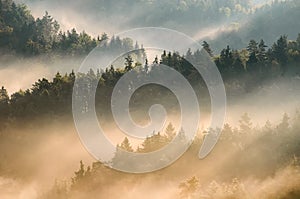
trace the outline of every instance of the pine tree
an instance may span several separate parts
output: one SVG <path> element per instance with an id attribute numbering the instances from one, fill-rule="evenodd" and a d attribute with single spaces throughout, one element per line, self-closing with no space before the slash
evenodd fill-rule
<path id="1" fill-rule="evenodd" d="M 0 90 L 0 104 L 8 104 L 9 100 L 9 98 L 7 90 L 2 86 L 2 88 Z"/>
<path id="2" fill-rule="evenodd" d="M 224 75 L 226 78 L 229 75 L 232 69 L 234 60 L 233 58 L 233 54 L 232 50 L 229 45 L 226 48 L 221 51 L 220 58 L 216 61 L 217 63 L 217 65 L 222 75 Z"/>
<path id="3" fill-rule="evenodd" d="M 234 62 L 232 66 L 232 72 L 236 75 L 240 75 L 244 73 L 245 72 L 245 68 L 240 55 L 238 51 L 236 50 L 237 51 L 233 51 L 233 56 Z"/>
<path id="4" fill-rule="evenodd" d="M 175 129 L 172 124 L 173 123 L 169 123 L 169 124 L 166 129 L 165 132 L 166 135 L 168 140 L 170 141 L 173 140 L 174 137 L 176 136 Z"/>
<path id="5" fill-rule="evenodd" d="M 121 149 L 128 152 L 134 152 L 134 151 L 127 137 L 125 137 L 125 138 L 119 147 Z"/>
<path id="6" fill-rule="evenodd" d="M 129 55 L 125 58 L 125 71 L 127 71 L 127 72 L 133 69 L 133 62 L 134 62 L 132 57 Z"/>
<path id="7" fill-rule="evenodd" d="M 148 59 L 145 60 L 144 70 L 147 74 L 149 72 L 149 68 Z"/>
<path id="8" fill-rule="evenodd" d="M 0 90 L 0 133 L 4 128 L 5 130 L 7 120 L 9 119 L 9 111 L 10 113 L 9 104 L 9 97 L 7 92 L 5 88 L 3 86 Z"/>
<path id="9" fill-rule="evenodd" d="M 106 33 L 102 33 L 101 37 L 99 38 L 98 36 L 98 41 L 103 42 L 101 41 L 105 41 L 109 39 L 108 35 Z"/>
<path id="10" fill-rule="evenodd" d="M 232 139 L 233 134 L 233 130 L 231 126 L 229 124 L 225 124 L 222 130 L 221 139 L 225 140 L 229 140 Z"/>
<path id="11" fill-rule="evenodd" d="M 287 36 L 283 35 L 285 36 L 281 36 L 278 40 L 273 46 L 272 48 L 274 57 L 278 62 L 281 66 L 282 73 L 283 75 L 286 71 L 286 69 L 288 58 L 287 47 L 288 45 Z"/>
<path id="12" fill-rule="evenodd" d="M 79 185 L 77 184 L 81 182 L 80 181 L 84 178 L 85 174 L 85 164 L 84 166 L 82 159 L 80 162 L 80 167 L 78 171 L 74 172 L 75 176 L 75 177 L 72 178 L 72 185 L 73 187 L 77 185 Z"/>
<path id="13" fill-rule="evenodd" d="M 213 57 L 213 51 L 211 49 L 209 44 L 205 41 L 204 40 L 202 46 L 207 53 L 212 57 Z"/>
<path id="14" fill-rule="evenodd" d="M 247 45 L 247 50 L 249 53 L 248 62 L 247 60 L 247 65 L 251 66 L 249 67 L 250 70 L 255 70 L 252 66 L 253 65 L 257 63 L 258 61 L 257 57 L 258 51 L 258 46 L 257 48 L 258 43 L 254 40 L 251 40 L 249 43 L 248 47 Z"/>
<path id="15" fill-rule="evenodd" d="M 269 46 L 266 46 L 264 40 L 261 40 L 258 46 L 258 53 L 257 57 L 259 62 L 263 64 L 265 64 L 268 59 L 267 54 L 266 48 Z"/>

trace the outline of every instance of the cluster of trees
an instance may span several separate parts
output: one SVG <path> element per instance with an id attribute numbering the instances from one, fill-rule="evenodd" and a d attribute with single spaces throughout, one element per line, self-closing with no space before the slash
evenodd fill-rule
<path id="1" fill-rule="evenodd" d="M 25 5 L 21 4 L 17 4 L 11 0 L 0 0 L 0 49 L 6 52 L 13 52 L 24 55 L 37 55 L 44 54 L 69 55 L 73 56 L 78 55 L 86 55 L 100 43 L 108 39 L 108 35 L 104 33 L 96 38 L 93 38 L 85 32 L 78 33 L 74 28 L 65 32 L 61 31 L 59 23 L 55 20 L 46 12 L 44 16 L 41 18 L 34 19 Z M 127 38 L 121 39 L 118 37 L 112 37 L 110 42 L 105 44 L 105 47 L 109 49 L 125 49 L 129 51 L 134 49 L 132 40 Z"/>
<path id="2" fill-rule="evenodd" d="M 138 165 L 135 164 L 134 157 L 130 157 L 124 152 L 139 153 L 151 153 L 163 148 L 165 146 L 170 143 L 178 143 L 177 147 L 181 147 L 179 144 L 187 145 L 188 143 L 184 130 L 180 130 L 177 137 L 176 135 L 176 131 L 171 122 L 167 127 L 164 132 L 152 133 L 154 134 L 148 137 L 135 149 L 132 146 L 128 138 L 126 136 L 122 143 L 117 145 L 115 154 L 110 163 L 110 164 L 116 168 L 130 168 L 130 169 L 143 167 L 143 169 L 147 168 L 148 164 L 140 164 L 140 162 L 137 163 Z M 165 157 L 162 157 L 158 160 L 152 160 L 156 162 L 158 161 L 163 162 L 168 160 L 168 154 L 165 154 Z M 147 162 L 151 159 L 147 158 Z M 173 150 L 172 148 L 169 150 Z"/>
<path id="3" fill-rule="evenodd" d="M 7 115 L 9 115 L 9 97 L 7 91 L 3 86 L 0 91 L 0 111 L 1 109 L 0 120 L 2 125 L 0 127 L 0 131 L 4 129 L 6 124 L 7 118 L 8 120 Z"/>
<path id="4" fill-rule="evenodd" d="M 238 35 L 244 35 L 242 40 L 246 41 L 250 38 L 257 38 L 257 34 L 263 36 L 271 32 L 270 38 L 274 39 L 277 35 L 279 26 L 274 20 L 274 31 L 266 30 L 261 30 L 269 25 L 271 19 L 274 13 L 281 13 L 280 11 L 284 10 L 285 17 L 275 17 L 285 20 L 279 24 L 286 24 L 286 21 L 296 21 L 299 3 L 295 1 L 288 1 L 286 2 L 276 1 L 271 5 L 267 5 L 259 9 L 254 9 L 251 1 L 234 0 L 226 1 L 215 0 L 211 1 L 202 0 L 192 1 L 178 1 L 177 3 L 165 1 L 138 1 L 135 6 L 129 6 L 131 2 L 100 2 L 96 2 L 91 2 L 92 7 L 88 7 L 89 10 L 95 9 L 98 11 L 110 12 L 118 15 L 121 11 L 117 9 L 112 5 L 118 5 L 123 9 L 128 9 L 128 13 L 135 13 L 130 9 L 136 9 L 136 6 L 143 8 L 147 7 L 150 13 L 145 12 L 145 16 L 135 17 L 131 21 L 135 22 L 141 20 L 143 25 L 147 20 L 152 26 L 161 21 L 164 15 L 166 15 L 179 23 L 186 24 L 190 22 L 193 28 L 195 23 L 192 19 L 201 19 L 202 26 L 217 22 L 226 16 L 230 16 L 241 17 L 238 15 L 246 15 L 254 12 L 258 16 L 250 26 L 254 26 L 255 30 L 246 33 L 242 32 Z M 6 52 L 15 52 L 26 55 L 36 55 L 46 53 L 54 53 L 60 55 L 84 55 L 88 53 L 102 41 L 109 37 L 104 33 L 96 38 L 93 38 L 84 31 L 80 33 L 73 29 L 65 32 L 61 31 L 59 23 L 55 20 L 47 13 L 41 18 L 35 19 L 24 4 L 17 4 L 11 0 L 0 0 L 0 49 Z M 116 48 L 124 48 L 133 49 L 131 42 L 117 38 L 112 38 L 114 44 Z M 233 44 L 232 39 L 230 42 L 225 38 L 229 36 L 225 33 L 216 41 L 223 44 L 228 43 Z M 240 41 L 234 45 L 242 48 Z M 230 31 L 230 38 L 237 34 Z M 263 14 L 265 12 L 269 13 L 267 15 Z M 288 15 L 292 12 L 292 17 Z M 295 22 L 295 27 L 297 27 L 297 22 Z M 262 25 L 258 23 L 267 23 Z M 290 31 L 289 27 L 286 31 Z M 219 44 L 217 48 L 221 48 Z M 186 27 L 187 31 L 190 28 Z M 258 27 L 262 29 L 257 30 Z M 159 12 L 156 14 L 152 13 Z"/>
<path id="5" fill-rule="evenodd" d="M 155 151 L 161 148 L 173 140 L 176 135 L 175 129 L 171 123 L 167 126 L 167 127 L 164 133 L 162 135 L 160 132 L 156 133 L 153 133 L 153 135 L 145 139 L 142 144 L 135 149 L 134 149 L 130 143 L 129 139 L 126 136 L 125 138 L 121 144 L 117 145 L 117 150 L 123 150 L 129 152 L 143 153 L 147 153 Z M 181 131 L 182 137 L 184 137 L 184 135 L 183 131 Z"/>
<path id="6" fill-rule="evenodd" d="M 222 76 L 225 83 L 235 81 L 247 91 L 261 84 L 265 81 L 280 76 L 288 75 L 293 76 L 297 76 L 299 72 L 297 64 L 300 60 L 300 33 L 296 40 L 288 40 L 287 36 L 285 35 L 280 36 L 278 40 L 269 48 L 262 39 L 258 42 L 251 39 L 247 47 L 241 50 L 236 50 L 228 46 L 222 50 L 219 55 L 215 55 L 209 44 L 205 40 L 202 44 L 203 48 L 216 64 Z M 186 77 L 192 83 L 201 78 L 193 66 L 187 60 L 191 61 L 193 63 L 201 63 L 203 59 L 203 54 L 198 50 L 194 52 L 188 51 L 183 57 L 176 52 L 171 53 L 163 52 L 160 59 L 156 58 L 153 63 L 160 63 L 174 68 Z"/>
<path id="7" fill-rule="evenodd" d="M 25 55 L 37 55 L 47 53 L 47 54 L 54 53 L 58 55 L 85 55 L 98 45 L 102 41 L 108 39 L 108 35 L 104 33 L 96 38 L 92 37 L 85 32 L 77 32 L 74 28 L 65 32 L 61 31 L 59 23 L 55 20 L 46 12 L 42 18 L 35 19 L 31 14 L 25 4 L 17 4 L 11 0 L 0 0 L 0 49 L 6 52 L 14 52 Z M 225 15 L 229 16 L 231 15 L 252 13 L 253 9 L 251 1 L 234 0 L 228 1 L 222 1 L 216 0 L 212 1 L 200 0 L 195 1 L 180 1 L 176 3 L 149 1 L 141 1 L 136 5 L 145 6 L 154 10 L 159 11 L 162 4 L 167 4 L 162 7 L 168 8 L 161 13 L 153 16 L 154 17 L 164 15 L 167 11 L 169 17 L 175 15 L 172 17 L 185 22 L 192 18 L 198 18 L 205 19 L 205 16 L 211 13 L 215 13 L 212 17 L 208 17 L 210 21 L 220 19 Z M 131 40 L 112 37 L 110 48 L 117 49 L 123 48 L 130 50 L 134 49 Z M 106 11 L 113 5 L 110 1 L 109 5 L 105 2 L 97 2 L 97 6 L 104 6 Z M 148 21 L 152 19 L 147 16 Z M 120 1 L 115 3 L 119 5 Z M 161 18 L 154 21 L 160 21 Z M 281 3 L 273 3 L 277 5 Z M 197 13 L 198 16 L 193 16 Z M 183 16 L 181 12 L 185 13 Z M 127 4 L 123 2 L 125 4 L 122 8 Z"/>
<path id="8" fill-rule="evenodd" d="M 237 49 L 243 48 L 247 44 L 249 40 L 254 39 L 259 42 L 260 38 L 265 38 L 265 43 L 270 44 L 275 40 L 278 39 L 278 35 L 283 34 L 283 30 L 289 37 L 294 39 L 298 36 L 294 33 L 298 32 L 297 28 L 295 28 L 300 26 L 300 22 L 294 19 L 300 18 L 300 14 L 298 11 L 300 7 L 299 1 L 295 0 L 289 0 L 285 1 L 277 0 L 273 0 L 266 3 L 267 2 L 258 2 L 266 4 L 259 6 L 254 9 L 246 16 L 240 16 L 240 14 L 233 14 L 233 18 L 226 20 L 229 21 L 226 31 L 219 30 L 217 38 L 213 37 L 209 37 L 205 38 L 211 44 L 213 48 L 219 51 L 222 50 L 223 46 L 228 45 L 233 46 Z M 212 24 L 216 24 L 215 20 Z"/>
<path id="9" fill-rule="evenodd" d="M 237 189 L 240 182 L 236 178 L 242 179 L 255 176 L 264 177 L 272 175 L 276 172 L 278 168 L 284 167 L 292 162 L 295 166 L 299 166 L 299 161 L 300 153 L 298 141 L 300 137 L 299 133 L 300 113 L 296 112 L 295 116 L 291 118 L 286 114 L 284 114 L 281 121 L 276 125 L 267 121 L 265 125 L 261 127 L 254 127 L 248 114 L 246 113 L 240 118 L 238 127 L 233 127 L 228 124 L 222 129 L 221 137 L 210 158 L 199 161 L 197 154 L 205 136 L 209 133 L 214 133 L 213 130 L 200 131 L 189 150 L 175 163 L 171 167 L 150 174 L 140 175 L 135 175 L 119 172 L 106 167 L 101 162 L 96 162 L 87 168 L 81 160 L 79 171 L 74 172 L 74 176 L 68 185 L 64 182 L 60 184 L 56 183 L 52 190 L 47 194 L 45 198 L 57 197 L 58 198 L 67 196 L 71 198 L 79 194 L 88 196 L 105 194 L 106 186 L 117 186 L 121 183 L 125 190 L 136 185 L 148 176 L 153 180 L 158 179 L 172 179 L 175 172 L 192 170 L 216 166 L 215 160 L 226 155 L 227 159 L 218 170 L 214 173 L 212 177 L 218 176 L 218 180 L 224 180 L 233 179 L 228 188 Z M 170 123 L 163 134 L 155 134 L 144 141 L 141 147 L 134 149 L 127 138 L 117 147 L 127 151 L 139 153 L 143 148 L 149 152 L 159 149 L 162 145 L 162 140 L 167 140 L 175 135 L 176 131 Z M 199 189 L 200 184 L 205 183 L 204 177 L 201 183 L 196 173 L 191 174 L 195 176 L 179 184 L 179 191 L 178 198 L 198 197 Z M 122 161 L 117 152 L 115 157 Z M 211 195 L 207 191 L 205 194 Z M 163 144 L 169 143 L 167 141 Z M 212 194 L 211 198 L 214 198 Z"/>
<path id="10" fill-rule="evenodd" d="M 124 67 L 116 69 L 112 66 L 104 71 L 100 70 L 96 71 L 91 70 L 86 74 L 77 74 L 73 73 L 62 75 L 58 72 L 51 82 L 44 78 L 39 80 L 33 84 L 32 88 L 25 91 L 20 91 L 13 94 L 9 97 L 5 89 L 1 89 L 0 103 L 1 109 L 0 119 L 10 121 L 27 118 L 38 117 L 41 115 L 62 115 L 71 112 L 72 89 L 76 78 L 84 84 L 89 84 L 97 86 L 97 99 L 101 99 L 99 106 L 101 110 L 109 111 L 110 96 L 116 83 L 125 73 L 131 70 L 135 71 L 139 78 L 145 78 L 153 72 L 159 70 L 159 64 L 164 64 L 174 68 L 182 74 L 195 86 L 202 84 L 201 88 L 205 87 L 205 83 L 201 82 L 201 77 L 196 70 L 185 58 L 187 58 L 193 62 L 201 62 L 203 55 L 199 50 L 192 52 L 189 50 L 183 57 L 174 51 L 173 53 L 164 51 L 159 59 L 156 57 L 152 64 L 149 64 L 147 58 L 144 64 L 136 62 L 133 56 L 129 55 L 124 59 Z M 300 34 L 296 41 L 288 41 L 286 36 L 282 36 L 268 50 L 262 39 L 259 43 L 253 40 L 250 41 L 247 49 L 241 50 L 233 50 L 228 46 L 223 50 L 219 56 L 214 56 L 207 41 L 203 43 L 203 47 L 214 60 L 221 73 L 227 87 L 229 94 L 231 90 L 229 81 L 236 80 L 246 92 L 249 87 L 256 87 L 269 78 L 273 78 L 284 74 L 289 70 L 293 71 L 300 59 Z M 146 92 L 143 101 L 147 101 L 148 97 L 155 98 L 164 98 L 164 90 L 156 88 Z M 117 45 L 123 43 L 117 37 L 111 41 L 111 45 Z M 205 89 L 200 89 L 201 92 L 205 92 Z"/>
<path id="11" fill-rule="evenodd" d="M 263 39 L 258 42 L 253 40 L 250 41 L 246 49 L 240 50 L 240 51 L 231 49 L 229 46 L 221 51 L 219 56 L 215 57 L 215 61 L 220 71 L 224 78 L 231 78 L 235 76 L 246 72 L 255 74 L 265 78 L 275 75 L 281 74 L 284 75 L 290 65 L 290 68 L 292 64 L 300 60 L 300 33 L 296 41 L 289 41 L 286 35 L 282 36 L 268 49 Z M 209 48 L 206 43 L 206 48 Z M 207 52 L 211 52 L 210 50 Z"/>

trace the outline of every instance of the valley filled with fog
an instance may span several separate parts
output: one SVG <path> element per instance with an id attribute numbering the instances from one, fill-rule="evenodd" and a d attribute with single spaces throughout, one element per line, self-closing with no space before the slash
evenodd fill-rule
<path id="1" fill-rule="evenodd" d="M 188 199 L 201 198 L 221 199 L 230 198 L 295 199 L 300 197 L 300 22 L 300 2 L 296 0 L 275 1 L 259 0 L 211 0 L 195 0 L 161 1 L 155 0 L 121 1 L 91 0 L 87 1 L 1 0 L 0 9 L 0 199 L 37 199 L 136 198 Z M 96 120 L 115 149 L 109 160 L 101 161 L 86 144 L 76 117 L 76 109 L 83 116 L 94 108 L 88 102 L 94 102 Z M 170 160 L 168 153 L 155 162 L 135 164 L 135 158 L 139 155 L 163 151 L 166 146 L 177 144 L 187 147 L 185 153 L 165 168 L 139 174 L 120 171 L 113 168 L 143 169 Z M 165 31 L 171 30 L 182 37 L 189 37 L 201 48 L 181 48 L 184 42 L 174 37 L 157 34 L 153 38 L 146 34 L 139 37 L 131 37 L 129 30 L 152 26 Z M 155 112 L 163 106 L 166 118 L 161 128 L 156 128 L 144 139 L 132 136 L 123 130 L 132 127 L 125 113 L 129 113 L 132 120 L 139 127 L 149 125 L 163 116 Z M 181 106 L 186 103 L 179 100 L 191 98 L 177 98 L 178 93 L 188 93 L 178 79 L 171 77 L 177 71 L 194 92 L 200 113 L 200 119 L 191 118 L 196 115 L 192 103 L 185 113 Z M 222 86 L 212 81 L 209 86 L 195 65 L 203 67 L 214 66 L 222 79 Z M 213 108 L 215 98 L 210 87 L 223 88 L 226 94 L 223 107 Z M 218 142 L 204 159 L 199 158 L 200 150 L 207 138 Z M 189 126 L 197 126 L 195 137 L 189 138 L 190 132 L 182 127 L 182 113 L 191 116 L 185 120 Z M 139 87 L 135 85 L 146 80 L 151 82 L 151 78 L 170 82 L 171 87 L 153 83 Z M 119 100 L 125 100 L 128 92 L 132 94 L 125 110 L 116 111 Z M 93 141 L 93 127 L 87 118 L 85 135 Z M 227 114 L 219 116 L 221 126 L 212 127 L 213 114 L 222 114 L 223 108 Z M 175 49 L 155 49 L 151 46 L 168 46 L 171 42 Z M 121 83 L 121 87 L 115 88 L 121 80 L 129 85 Z M 83 103 L 82 107 L 76 107 L 76 102 Z M 111 152 L 104 147 L 103 154 Z M 169 72 L 163 66 L 171 67 Z M 110 63 L 105 66 L 98 63 Z M 87 66 L 86 71 L 81 68 Z"/>

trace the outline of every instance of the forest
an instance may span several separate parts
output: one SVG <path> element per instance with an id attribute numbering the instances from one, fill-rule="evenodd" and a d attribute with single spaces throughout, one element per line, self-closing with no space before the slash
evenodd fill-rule
<path id="1" fill-rule="evenodd" d="M 79 32 L 74 28 L 64 31 L 59 23 L 47 12 L 41 17 L 34 17 L 26 5 L 12 0 L 0 0 L 0 58 L 5 60 L 16 57 L 25 60 L 35 59 L 48 60 L 69 59 L 87 56 L 97 45 L 103 51 L 123 52 L 120 49 L 130 52 L 122 56 L 120 61 L 103 70 L 103 66 L 97 66 L 98 70 L 90 70 L 86 73 L 76 72 L 76 67 L 67 73 L 59 71 L 51 78 L 43 77 L 33 80 L 30 88 L 9 93 L 4 84 L 0 86 L 0 198 L 9 199 L 17 198 L 28 199 L 138 198 L 208 198 L 227 199 L 232 198 L 295 199 L 300 197 L 300 114 L 299 110 L 300 50 L 300 30 L 291 34 L 297 38 L 289 39 L 290 31 L 274 36 L 276 21 L 272 34 L 263 34 L 263 29 L 257 34 L 249 33 L 241 43 L 232 38 L 244 30 L 223 33 L 217 40 L 206 39 L 199 41 L 203 48 L 195 51 L 189 49 L 185 54 L 164 50 L 151 61 L 141 43 L 130 38 L 123 38 L 105 33 L 91 35 L 84 31 Z M 162 70 L 160 65 L 167 65 L 182 74 L 194 89 L 204 113 L 205 121 L 210 115 L 210 99 L 208 90 L 202 77 L 188 60 L 201 64 L 203 52 L 215 63 L 223 79 L 226 91 L 229 111 L 217 145 L 207 158 L 199 161 L 198 152 L 206 136 L 216 136 L 217 129 L 206 128 L 206 123 L 199 127 L 196 137 L 186 153 L 173 164 L 161 170 L 144 174 L 131 174 L 113 170 L 90 156 L 80 142 L 72 116 L 72 98 L 75 81 L 88 87 L 86 99 L 92 86 L 96 85 L 96 113 L 100 122 L 113 138 L 117 150 L 109 165 L 124 165 L 124 157 L 121 151 L 137 153 L 150 153 L 162 148 L 174 140 L 175 135 L 179 134 L 179 142 L 187 142 L 184 130 L 178 128 L 179 103 L 173 93 L 166 88 L 151 84 L 137 90 L 131 98 L 130 107 L 133 118 L 141 123 L 149 120 L 147 113 L 152 104 L 162 104 L 171 118 L 162 131 L 155 131 L 143 141 L 137 141 L 127 136 L 113 137 L 121 131 L 116 128 L 111 109 L 111 98 L 115 85 L 128 71 L 132 72 L 140 79 L 146 78 Z M 274 1 L 270 4 L 254 8 L 249 1 L 235 0 L 225 1 L 213 0 L 179 1 L 173 4 L 168 1 L 140 0 L 134 5 L 127 1 L 102 1 L 98 4 L 101 15 L 109 10 L 115 16 L 121 11 L 113 8 L 116 3 L 129 13 L 142 7 L 149 6 L 139 18 L 132 19 L 137 23 L 152 12 L 157 14 L 147 18 L 149 23 L 167 22 L 158 16 L 170 15 L 174 20 L 185 21 L 191 17 L 207 19 L 200 22 L 203 25 L 221 21 L 224 17 L 230 22 L 231 17 L 254 16 L 251 26 L 260 27 L 256 23 L 261 17 L 260 13 L 267 12 L 262 24 L 278 14 L 274 12 L 283 9 L 282 16 L 289 16 L 286 10 L 290 10 L 292 18 L 297 15 L 298 1 Z M 95 9 L 94 4 L 85 4 L 82 9 Z M 189 21 L 184 28 L 188 30 L 195 22 Z M 216 13 L 213 18 L 207 16 L 212 12 Z M 229 41 L 225 39 L 227 34 L 231 35 Z M 253 109 L 253 113 L 246 113 L 248 109 Z M 252 35 L 260 35 L 259 39 Z M 31 0 L 32 5 L 37 1 Z"/>
<path id="2" fill-rule="evenodd" d="M 22 90 L 9 96 L 4 86 L 0 91 L 1 120 L 4 125 L 7 121 L 19 123 L 23 120 L 38 117 L 42 114 L 55 117 L 56 115 L 71 114 L 72 89 L 74 85 L 75 78 L 79 78 L 83 82 L 93 82 L 98 81 L 97 98 L 102 99 L 101 103 L 109 102 L 110 96 L 115 85 L 122 76 L 130 70 L 134 70 L 142 76 L 151 74 L 151 67 L 154 64 L 164 64 L 172 67 L 177 70 L 182 74 L 201 92 L 206 92 L 205 86 L 199 74 L 185 58 L 186 56 L 190 60 L 201 61 L 200 50 L 195 52 L 188 51 L 185 55 L 180 55 L 175 52 L 163 52 L 158 60 L 157 56 L 151 65 L 147 59 L 145 63 L 135 62 L 130 54 L 124 61 L 124 66 L 116 69 L 113 65 L 104 71 L 100 70 L 95 71 L 91 70 L 86 74 L 75 74 L 73 71 L 68 74 L 61 74 L 58 72 L 52 80 L 42 78 L 35 82 L 31 88 L 24 91 Z M 297 41 L 288 40 L 286 36 L 282 36 L 269 48 L 265 45 L 263 40 L 258 42 L 251 40 L 246 48 L 241 50 L 233 50 L 228 46 L 221 51 L 220 55 L 214 55 L 208 43 L 204 41 L 203 47 L 215 62 L 223 78 L 228 94 L 229 100 L 231 94 L 243 95 L 260 86 L 265 82 L 283 77 L 289 78 L 299 77 L 300 45 L 300 33 Z M 155 93 L 164 91 L 157 88 L 148 94 L 151 98 L 155 98 Z M 111 40 L 107 46 L 113 46 L 116 40 Z M 153 70 L 159 70 L 159 66 L 154 66 Z"/>

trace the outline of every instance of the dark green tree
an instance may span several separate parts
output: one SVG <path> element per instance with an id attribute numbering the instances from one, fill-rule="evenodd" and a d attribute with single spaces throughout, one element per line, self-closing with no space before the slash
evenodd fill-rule
<path id="1" fill-rule="evenodd" d="M 156 56 L 153 62 L 153 64 L 157 64 L 155 65 L 159 64 L 159 61 L 157 56 Z"/>
<path id="2" fill-rule="evenodd" d="M 288 60 L 288 53 L 287 48 L 288 44 L 287 37 L 286 35 L 282 36 L 278 39 L 278 41 L 273 45 L 272 49 L 273 51 L 273 55 L 275 59 L 280 64 L 282 73 L 283 74 L 285 73 L 287 69 L 286 68 Z"/>
<path id="3" fill-rule="evenodd" d="M 132 57 L 129 55 L 125 58 L 125 71 L 129 71 L 133 69 L 133 62 L 134 62 Z"/>
<path id="4" fill-rule="evenodd" d="M 144 70 L 147 74 L 149 72 L 149 68 L 148 59 L 145 60 Z"/>
<path id="5" fill-rule="evenodd" d="M 265 63 L 268 59 L 267 54 L 267 50 L 265 49 L 269 46 L 265 45 L 265 44 L 264 40 L 261 40 L 258 46 L 258 55 L 257 57 L 259 62 L 261 63 Z"/>
<path id="6" fill-rule="evenodd" d="M 245 71 L 245 67 L 241 57 L 238 51 L 236 50 L 234 51 L 233 52 L 233 60 L 234 60 L 231 71 L 232 71 L 233 76 L 234 74 L 233 78 L 235 77 L 239 77 L 239 75 L 242 75 Z"/>
<path id="7" fill-rule="evenodd" d="M 247 50 L 249 54 L 248 60 L 247 63 L 247 71 L 252 72 L 257 72 L 259 67 L 258 66 L 258 57 L 257 59 L 258 51 L 258 44 L 255 40 L 251 40 L 249 43 L 248 47 L 247 45 Z"/>
<path id="8" fill-rule="evenodd" d="M 204 40 L 202 46 L 207 53 L 212 57 L 214 56 L 213 53 L 212 49 L 211 49 L 209 44 L 205 41 Z"/>
<path id="9" fill-rule="evenodd" d="M 57 35 L 60 27 L 57 21 L 56 21 L 46 12 L 44 16 L 40 19 L 40 18 L 37 19 L 35 23 L 35 29 L 36 27 L 35 35 L 33 39 L 33 41 L 38 43 L 39 44 L 41 48 L 38 52 L 42 53 L 46 52 L 50 52 L 52 49 L 53 44 L 57 39 Z"/>
<path id="10" fill-rule="evenodd" d="M 219 70 L 223 76 L 225 78 L 229 78 L 231 71 L 232 73 L 233 62 L 234 62 L 232 49 L 228 46 L 227 47 L 227 48 L 222 50 L 219 58 L 216 59 L 216 65 L 218 66 Z"/>
<path id="11" fill-rule="evenodd" d="M 2 88 L 0 90 L 0 103 L 3 104 L 8 104 L 9 102 L 9 98 L 7 90 L 2 86 Z"/>
<path id="12" fill-rule="evenodd" d="M 0 90 L 0 133 L 6 127 L 6 123 L 8 120 L 10 111 L 9 108 L 9 97 L 7 92 L 5 88 L 3 86 Z"/>

